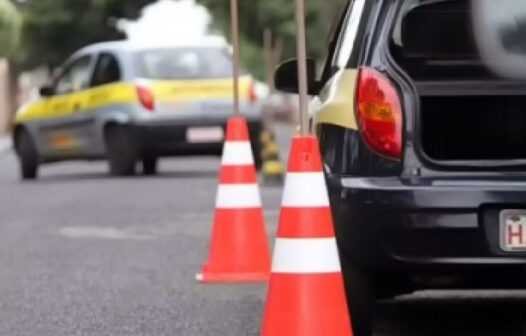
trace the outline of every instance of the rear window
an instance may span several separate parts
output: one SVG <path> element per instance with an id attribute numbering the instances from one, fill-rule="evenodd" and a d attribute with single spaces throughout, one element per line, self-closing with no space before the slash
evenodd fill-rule
<path id="1" fill-rule="evenodd" d="M 179 48 L 175 49 L 163 49 L 143 51 L 138 53 L 135 57 L 136 69 L 138 77 L 154 79 L 188 79 L 211 78 L 226 78 L 232 76 L 232 62 L 231 57 L 227 49 L 215 48 Z"/>
<path id="2" fill-rule="evenodd" d="M 415 78 L 440 78 L 463 79 L 490 78 L 526 78 L 526 0 L 404 0 L 393 30 L 391 51 L 399 63 Z"/>

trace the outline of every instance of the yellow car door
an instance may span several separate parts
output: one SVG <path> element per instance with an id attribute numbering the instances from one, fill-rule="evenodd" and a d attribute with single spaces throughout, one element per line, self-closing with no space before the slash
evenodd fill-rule
<path id="1" fill-rule="evenodd" d="M 84 55 L 72 60 L 57 80 L 54 89 L 54 95 L 48 99 L 45 122 L 42 122 L 41 130 L 46 146 L 48 154 L 52 156 L 79 156 L 85 153 L 89 150 L 90 129 L 83 117 L 83 112 L 85 111 L 88 97 L 87 89 L 91 73 L 92 63 L 92 58 L 88 55 Z"/>

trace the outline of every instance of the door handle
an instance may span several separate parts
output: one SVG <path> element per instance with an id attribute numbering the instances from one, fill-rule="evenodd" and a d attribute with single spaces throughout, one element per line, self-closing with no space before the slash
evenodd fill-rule
<path id="1" fill-rule="evenodd" d="M 80 110 L 81 108 L 81 104 L 79 103 L 75 103 L 73 106 L 73 110 L 76 112 Z"/>

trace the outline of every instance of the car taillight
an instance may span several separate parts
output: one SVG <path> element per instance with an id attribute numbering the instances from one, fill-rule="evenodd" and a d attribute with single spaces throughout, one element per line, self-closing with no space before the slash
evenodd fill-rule
<path id="1" fill-rule="evenodd" d="M 155 101 L 154 96 L 150 89 L 147 88 L 142 86 L 137 86 L 136 88 L 139 100 L 143 107 L 147 109 L 147 110 L 154 111 L 155 107 Z"/>
<path id="2" fill-rule="evenodd" d="M 360 71 L 356 97 L 357 101 L 357 115 L 361 134 L 365 142 L 375 151 L 390 158 L 400 160 L 402 155 L 402 127 L 403 119 L 400 99 L 395 89 L 388 79 L 375 70 L 368 68 L 361 68 Z"/>
<path id="3" fill-rule="evenodd" d="M 252 83 L 249 88 L 249 100 L 252 105 L 258 101 L 258 96 L 257 94 L 255 85 Z"/>

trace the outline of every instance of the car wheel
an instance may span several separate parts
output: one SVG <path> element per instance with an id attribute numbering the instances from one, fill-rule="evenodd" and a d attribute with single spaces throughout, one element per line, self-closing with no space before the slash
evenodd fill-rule
<path id="1" fill-rule="evenodd" d="M 347 301 L 350 312 L 354 336 L 371 336 L 373 331 L 375 301 L 374 284 L 374 279 L 367 271 L 351 262 L 342 252 L 340 256 L 346 291 Z"/>
<path id="2" fill-rule="evenodd" d="M 158 163 L 158 159 L 159 158 L 155 157 L 148 156 L 143 158 L 142 162 L 143 168 L 143 174 L 146 175 L 156 175 L 157 173 Z"/>
<path id="3" fill-rule="evenodd" d="M 16 139 L 16 150 L 20 165 L 20 172 L 22 180 L 33 180 L 37 178 L 38 174 L 39 159 L 37 150 L 35 145 L 29 134 L 25 131 L 21 131 L 18 135 Z"/>
<path id="4" fill-rule="evenodd" d="M 111 174 L 117 176 L 130 176 L 135 174 L 137 159 L 137 146 L 129 127 L 121 125 L 115 125 L 109 127 L 106 131 L 105 137 L 106 139 L 106 148 Z"/>

